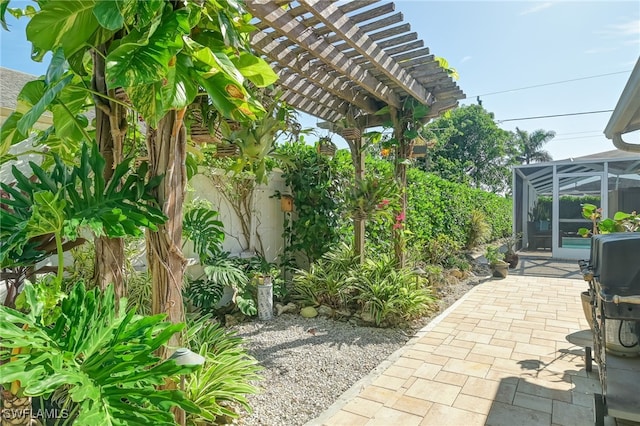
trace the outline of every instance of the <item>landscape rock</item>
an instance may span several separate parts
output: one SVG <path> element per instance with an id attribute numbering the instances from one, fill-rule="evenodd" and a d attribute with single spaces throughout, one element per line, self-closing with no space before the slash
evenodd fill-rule
<path id="1" fill-rule="evenodd" d="M 317 310 L 319 316 L 326 317 L 332 317 L 334 313 L 334 310 L 330 307 L 325 305 L 321 305 Z"/>
<path id="2" fill-rule="evenodd" d="M 318 311 L 313 307 L 309 306 L 309 307 L 302 308 L 300 312 L 300 315 L 305 318 L 313 318 L 317 316 L 318 315 Z"/>

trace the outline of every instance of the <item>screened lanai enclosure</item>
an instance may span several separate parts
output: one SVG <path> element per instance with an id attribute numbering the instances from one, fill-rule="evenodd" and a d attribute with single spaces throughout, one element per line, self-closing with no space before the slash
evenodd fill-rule
<path id="1" fill-rule="evenodd" d="M 585 259 L 589 257 L 590 239 L 578 235 L 578 228 L 592 229 L 592 223 L 582 217 L 582 204 L 587 203 L 595 205 L 602 209 L 602 218 L 611 217 L 618 211 L 640 211 L 640 153 L 631 153 L 618 150 L 614 150 L 588 156 L 545 163 L 539 163 L 514 167 L 513 173 L 514 203 L 514 233 L 522 233 L 521 251 L 550 252 L 552 257 L 560 259 Z"/>

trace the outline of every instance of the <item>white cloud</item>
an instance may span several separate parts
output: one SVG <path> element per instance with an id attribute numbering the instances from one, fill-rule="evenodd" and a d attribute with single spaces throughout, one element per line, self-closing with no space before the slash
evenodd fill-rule
<path id="1" fill-rule="evenodd" d="M 606 26 L 604 30 L 600 30 L 595 33 L 614 37 L 623 36 L 633 36 L 640 35 L 640 19 L 637 19 L 622 23 L 610 25 Z"/>
<path id="2" fill-rule="evenodd" d="M 461 59 L 460 63 L 464 63 L 472 59 L 472 57 L 470 56 L 466 56 Z"/>
<path id="3" fill-rule="evenodd" d="M 522 15 L 520 16 L 535 13 L 536 13 L 545 9 L 549 8 L 554 4 L 551 2 L 546 2 L 537 5 L 525 10 L 519 14 Z"/>

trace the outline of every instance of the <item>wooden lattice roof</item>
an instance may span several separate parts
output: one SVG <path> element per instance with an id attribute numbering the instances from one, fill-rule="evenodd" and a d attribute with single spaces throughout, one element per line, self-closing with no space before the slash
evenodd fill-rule
<path id="1" fill-rule="evenodd" d="M 281 79 L 277 83 L 284 93 L 283 99 L 297 109 L 329 122 L 337 122 L 346 117 L 355 118 L 362 127 L 376 126 L 389 118 L 373 114 L 388 105 L 399 109 L 409 97 L 430 106 L 430 116 L 434 117 L 446 110 L 457 106 L 457 101 L 466 97 L 446 71 L 439 64 L 424 43 L 403 19 L 402 13 L 396 12 L 394 3 L 382 3 L 378 0 L 337 1 L 333 0 L 247 0 L 247 7 L 256 20 L 257 32 L 252 35 L 252 46 L 269 60 Z"/>

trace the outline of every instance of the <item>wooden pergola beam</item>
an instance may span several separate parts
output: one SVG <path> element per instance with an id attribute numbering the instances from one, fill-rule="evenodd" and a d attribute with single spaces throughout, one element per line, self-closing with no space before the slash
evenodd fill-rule
<path id="1" fill-rule="evenodd" d="M 255 34 L 252 38 L 252 45 L 256 50 L 280 64 L 286 64 L 288 68 L 298 73 L 300 79 L 307 79 L 322 87 L 335 96 L 347 100 L 365 111 L 369 113 L 374 113 L 381 108 L 373 98 L 361 94 L 353 89 L 352 85 L 344 84 L 341 78 L 331 78 L 319 68 L 317 64 L 313 63 L 305 56 L 295 55 L 287 45 L 277 40 L 271 35 L 261 32 Z"/>
<path id="2" fill-rule="evenodd" d="M 287 37 L 314 54 L 319 59 L 365 89 L 370 95 L 375 97 L 387 104 L 398 107 L 402 104 L 400 97 L 390 88 L 382 83 L 366 70 L 354 63 L 341 52 L 322 38 L 317 36 L 312 29 L 307 27 L 274 3 L 268 0 L 256 0 L 246 4 L 252 14 L 273 27 L 277 33 Z M 333 11 L 339 11 L 335 6 L 330 5 Z M 265 49 L 268 56 L 271 49 Z M 423 89 L 423 95 L 428 96 Z M 428 98 L 420 101 L 427 102 Z M 401 70 L 400 66 L 396 67 Z"/>
<path id="3" fill-rule="evenodd" d="M 423 104 L 428 105 L 434 101 L 433 96 L 416 80 L 409 74 L 390 56 L 383 50 L 364 32 L 350 22 L 348 17 L 333 5 L 322 0 L 299 0 L 299 3 L 336 33 L 342 35 L 348 44 L 375 65 L 376 69 L 400 86 L 410 95 Z M 398 107 L 398 103 L 386 102 L 390 105 Z"/>

